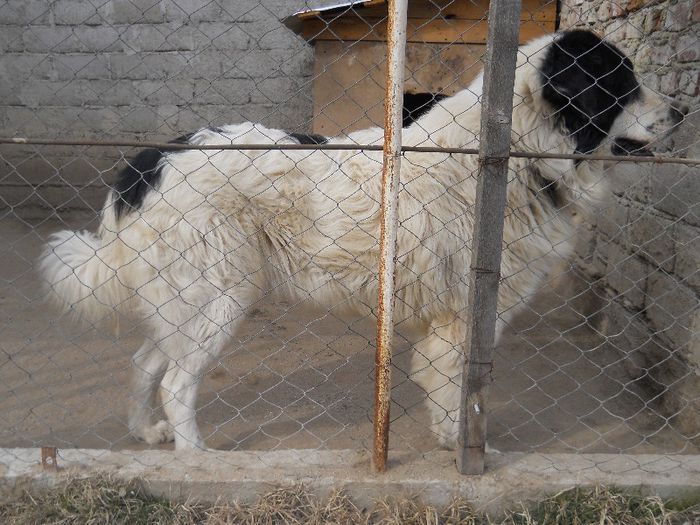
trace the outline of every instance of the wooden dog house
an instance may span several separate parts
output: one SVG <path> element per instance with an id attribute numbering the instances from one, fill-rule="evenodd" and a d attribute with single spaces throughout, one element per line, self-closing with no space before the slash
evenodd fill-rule
<path id="1" fill-rule="evenodd" d="M 284 21 L 286 25 L 315 46 L 315 57 L 313 91 L 314 109 L 313 132 L 328 135 L 335 135 L 383 123 L 383 106 L 386 65 L 387 1 L 383 0 L 367 0 L 342 3 L 298 12 Z M 404 114 L 406 123 L 435 99 L 451 95 L 467 86 L 480 70 L 487 34 L 488 0 L 410 0 L 408 11 Z M 556 0 L 522 0 L 520 42 L 524 43 L 535 37 L 554 31 L 556 27 Z"/>

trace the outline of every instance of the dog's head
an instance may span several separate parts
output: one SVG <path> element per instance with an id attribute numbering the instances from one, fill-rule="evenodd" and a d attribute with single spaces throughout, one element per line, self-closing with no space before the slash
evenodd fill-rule
<path id="1" fill-rule="evenodd" d="M 613 154 L 651 155 L 647 148 L 671 132 L 683 118 L 687 109 L 669 101 L 639 84 L 631 61 L 617 47 L 586 30 L 571 30 L 556 34 L 548 45 L 542 46 L 528 62 L 537 70 L 537 80 L 541 88 L 538 93 L 547 104 L 551 115 L 570 137 L 577 153 L 591 153 L 604 144 L 611 144 Z"/>

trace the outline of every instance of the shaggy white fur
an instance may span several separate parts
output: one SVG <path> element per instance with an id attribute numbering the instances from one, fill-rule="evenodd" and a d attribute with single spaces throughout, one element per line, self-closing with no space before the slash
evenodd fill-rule
<path id="1" fill-rule="evenodd" d="M 98 234 L 62 231 L 50 239 L 40 265 L 56 296 L 93 322 L 120 310 L 143 320 L 153 334 L 134 357 L 133 402 L 128 420 L 134 435 L 152 444 L 175 438 L 176 449 L 205 447 L 195 420 L 198 384 L 237 329 L 249 306 L 271 291 L 313 301 L 333 311 L 373 308 L 376 303 L 380 199 L 381 151 L 314 151 L 191 150 L 164 154 L 159 165 L 163 173 L 157 186 L 146 195 L 140 207 L 118 217 L 114 210 L 115 193 L 107 197 Z M 396 323 L 417 333 L 411 378 L 423 388 L 434 425 L 443 443 L 454 444 L 456 436 L 470 249 L 477 170 L 476 156 L 438 153 L 406 153 L 402 158 L 396 281 Z M 572 213 L 588 209 L 607 192 L 601 163 L 592 161 L 510 159 L 503 247 L 502 278 L 498 303 L 501 327 L 525 303 L 554 264 L 571 255 Z M 541 70 L 555 35 L 546 36 L 520 48 L 512 118 L 513 150 L 573 154 L 575 143 L 544 96 Z M 482 78 L 478 77 L 468 89 L 441 101 L 402 133 L 404 146 L 478 147 Z M 642 95 L 626 105 L 606 134 L 648 143 L 670 130 L 669 105 L 642 87 Z M 188 140 L 194 144 L 266 144 L 295 142 L 285 132 L 249 123 L 199 131 Z M 373 128 L 330 140 L 331 144 L 382 144 L 383 130 Z M 160 382 L 168 421 L 151 422 L 152 403 Z"/>

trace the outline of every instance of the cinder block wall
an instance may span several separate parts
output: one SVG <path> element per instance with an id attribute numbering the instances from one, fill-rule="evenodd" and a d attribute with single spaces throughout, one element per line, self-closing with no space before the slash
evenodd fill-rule
<path id="1" fill-rule="evenodd" d="M 629 388 L 644 388 L 644 400 L 651 394 L 659 411 L 682 436 L 692 436 L 700 445 L 700 308 L 700 168 L 680 165 L 648 165 L 620 164 L 610 169 L 614 198 L 592 228 L 593 243 L 589 243 L 582 254 L 607 296 L 613 300 L 606 310 L 606 330 L 615 349 L 621 353 L 631 377 L 636 380 Z M 561 28 L 590 27 L 617 43 L 632 59 L 645 85 L 690 105 L 691 115 L 668 146 L 688 157 L 700 158 L 700 3 L 693 0 L 650 2 L 638 0 L 563 0 L 561 8 Z"/>
<path id="2" fill-rule="evenodd" d="M 280 20 L 306 5 L 302 0 L 109 0 L 96 3 L 79 0 L 4 0 L 0 4 L 0 123 L 2 135 L 53 139 L 66 138 L 167 140 L 210 124 L 222 124 L 253 120 L 292 130 L 309 130 L 312 104 L 311 98 L 312 48 L 282 25 Z M 114 180 L 116 162 L 124 155 L 132 155 L 134 150 L 99 147 L 30 147 L 0 146 L 0 207 L 22 216 L 43 217 L 53 209 L 99 208 L 105 194 L 104 184 Z"/>

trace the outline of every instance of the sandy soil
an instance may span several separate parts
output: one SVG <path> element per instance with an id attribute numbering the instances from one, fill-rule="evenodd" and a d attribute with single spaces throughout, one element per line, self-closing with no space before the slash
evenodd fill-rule
<path id="1" fill-rule="evenodd" d="M 347 323 L 304 305 L 267 302 L 252 310 L 239 343 L 229 347 L 202 385 L 198 419 L 210 447 L 224 449 L 321 448 L 367 448 L 371 447 L 372 380 L 374 327 L 371 319 Z M 0 447 L 41 446 L 138 449 L 146 447 L 129 436 L 125 422 L 129 394 L 127 386 L 130 355 L 138 348 L 141 338 L 138 327 L 122 323 L 118 338 L 106 327 L 75 326 L 46 306 L 34 265 L 46 235 L 63 227 L 56 218 L 34 225 L 7 218 L 0 220 Z M 644 393 L 629 383 L 616 354 L 580 313 L 591 307 L 586 296 L 572 301 L 587 285 L 569 277 L 545 289 L 529 313 L 520 317 L 499 346 L 496 357 L 488 423 L 490 446 L 503 450 L 581 451 L 594 452 L 698 452 L 666 419 L 656 416 L 645 404 Z M 403 345 L 396 349 L 393 396 L 391 446 L 426 451 L 438 447 L 435 437 L 427 428 L 421 390 L 405 376 L 411 349 Z M 94 219 L 73 217 L 66 226 L 95 229 Z"/>

